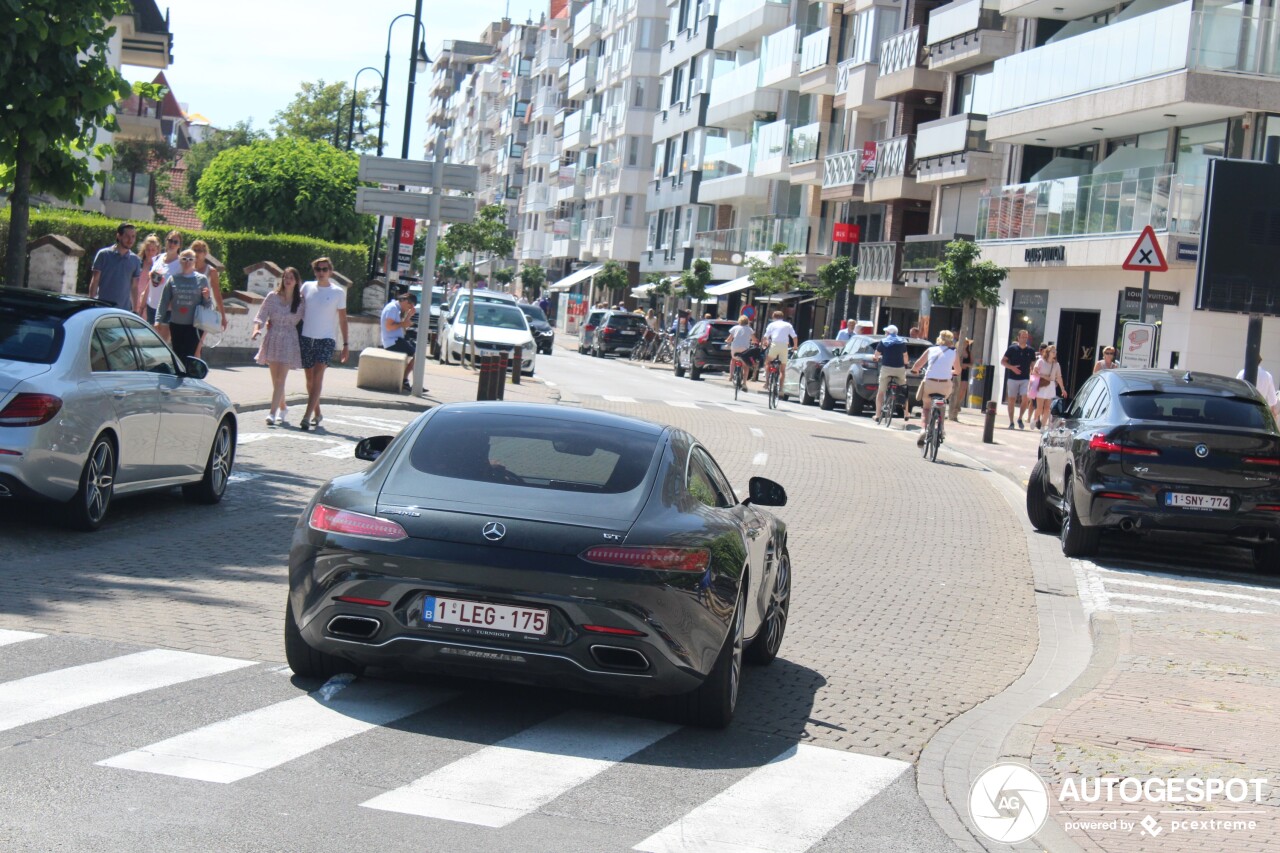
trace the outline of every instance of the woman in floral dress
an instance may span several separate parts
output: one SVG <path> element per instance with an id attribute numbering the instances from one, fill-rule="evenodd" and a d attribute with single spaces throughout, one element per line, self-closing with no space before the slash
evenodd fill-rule
<path id="1" fill-rule="evenodd" d="M 287 267 L 277 288 L 266 296 L 255 319 L 252 338 L 257 339 L 259 335 L 265 333 L 255 360 L 269 367 L 273 386 L 271 409 L 266 421 L 268 426 L 282 426 L 286 424 L 286 382 L 289 370 L 301 367 L 298 326 L 304 317 L 305 305 L 301 297 L 301 279 L 297 268 Z"/>

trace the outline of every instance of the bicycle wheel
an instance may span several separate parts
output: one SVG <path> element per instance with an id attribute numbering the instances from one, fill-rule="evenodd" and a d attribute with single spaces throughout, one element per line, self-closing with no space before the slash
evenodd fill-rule
<path id="1" fill-rule="evenodd" d="M 733 368 L 733 377 L 734 398 L 737 402 L 743 383 L 743 378 L 742 367 L 735 365 Z"/>
<path id="2" fill-rule="evenodd" d="M 942 416 L 940 407 L 934 405 L 930 417 L 930 438 L 925 442 L 928 449 L 928 457 L 931 461 L 936 462 L 937 453 L 941 442 L 942 434 Z"/>
<path id="3" fill-rule="evenodd" d="M 886 428 L 890 427 L 893 417 L 895 405 L 896 391 L 893 386 L 886 390 L 880 414 L 882 423 Z"/>
<path id="4" fill-rule="evenodd" d="M 778 389 L 779 383 L 777 372 L 771 372 L 768 385 L 768 406 L 771 410 L 777 408 Z"/>

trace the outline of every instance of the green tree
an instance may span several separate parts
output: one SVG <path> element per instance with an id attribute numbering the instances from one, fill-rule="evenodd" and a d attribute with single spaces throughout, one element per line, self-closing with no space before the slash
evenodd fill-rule
<path id="1" fill-rule="evenodd" d="M 351 116 L 352 90 L 343 82 L 327 84 L 323 79 L 313 82 L 304 82 L 294 98 L 286 108 L 276 113 L 269 125 L 278 137 L 289 137 L 328 143 L 340 148 L 346 148 L 346 138 Z M 365 89 L 354 93 L 356 101 L 355 114 L 355 131 L 370 125 L 368 112 L 376 94 L 375 90 Z M 368 151 L 376 148 L 376 137 L 370 134 L 361 139 L 353 138 L 353 150 Z M 376 127 L 376 119 L 371 123 Z"/>
<path id="2" fill-rule="evenodd" d="M 801 283 L 801 271 L 799 259 L 787 253 L 787 244 L 777 243 L 771 247 L 770 261 L 766 262 L 753 257 L 745 261 L 749 271 L 748 275 L 753 287 L 761 294 L 768 295 L 798 289 Z"/>
<path id="3" fill-rule="evenodd" d="M 92 165 L 110 155 L 110 147 L 96 143 L 98 128 L 118 129 L 112 107 L 132 92 L 128 81 L 108 63 L 110 42 L 116 31 L 110 23 L 115 16 L 130 11 L 127 0 L 0 0 L 0 101 L 0 188 L 9 194 L 10 220 L 4 278 L 13 287 L 26 285 L 26 246 L 29 230 L 31 192 L 46 193 L 78 203 L 92 190 L 95 181 Z"/>
<path id="4" fill-rule="evenodd" d="M 998 306 L 1001 302 L 999 294 L 1000 286 L 1010 271 L 989 260 L 978 262 L 981 250 L 977 243 L 967 240 L 955 240 L 947 243 L 942 262 L 936 267 L 940 285 L 932 289 L 931 296 L 936 304 L 953 307 L 963 307 L 961 338 L 971 338 L 978 305 L 989 308 Z"/>
<path id="5" fill-rule="evenodd" d="M 501 268 L 493 272 L 493 279 L 505 288 L 515 279 L 515 272 L 510 268 Z"/>
<path id="6" fill-rule="evenodd" d="M 546 279 L 546 271 L 540 265 L 532 263 L 525 263 L 521 268 L 520 273 L 522 292 L 526 297 L 531 299 L 539 296 Z"/>
<path id="7" fill-rule="evenodd" d="M 610 259 L 605 261 L 602 269 L 595 274 L 594 281 L 598 290 L 609 294 L 607 301 L 614 304 L 614 294 L 626 287 L 629 281 L 629 276 L 625 265 L 616 260 Z"/>
<path id="8" fill-rule="evenodd" d="M 183 164 L 186 170 L 183 186 L 172 188 L 171 198 L 183 208 L 194 208 L 198 201 L 198 183 L 208 166 L 221 152 L 234 148 L 243 147 L 268 138 L 267 132 L 253 128 L 251 121 L 241 121 L 228 130 L 212 130 L 204 140 L 191 146 L 183 156 Z"/>
<path id="9" fill-rule="evenodd" d="M 672 289 L 670 280 L 668 275 L 660 272 L 650 272 L 645 274 L 642 280 L 644 284 L 653 285 L 653 287 L 649 292 L 652 296 L 656 296 L 666 297 L 672 295 Z"/>
<path id="10" fill-rule="evenodd" d="M 845 296 L 846 313 L 848 309 L 848 298 L 857 279 L 858 270 L 847 256 L 839 256 L 818 268 L 817 273 L 819 284 L 814 290 L 816 294 L 834 304 L 841 295 Z M 833 335 L 837 319 L 833 310 L 831 317 L 831 331 Z"/>
<path id="11" fill-rule="evenodd" d="M 507 228 L 507 208 L 503 205 L 496 204 L 483 207 L 473 221 L 453 223 L 439 243 L 441 257 L 454 258 L 469 252 L 473 263 L 467 268 L 469 296 L 474 294 L 475 280 L 475 261 L 478 253 L 485 252 L 497 257 L 509 256 L 514 251 L 514 239 Z M 472 365 L 476 358 L 475 342 L 473 337 L 474 299 L 469 299 L 465 334 L 469 345 Z"/>
<path id="12" fill-rule="evenodd" d="M 704 259 L 694 259 L 690 269 L 682 272 L 680 279 L 682 288 L 686 296 L 696 303 L 706 297 L 706 290 L 711 281 L 711 263 Z"/>
<path id="13" fill-rule="evenodd" d="M 334 242 L 363 243 L 372 225 L 371 218 L 354 212 L 357 183 L 357 155 L 337 150 L 327 144 L 295 139 L 278 139 L 225 150 L 207 168 L 199 183 L 198 213 L 209 228 L 220 230 L 302 234 Z"/>

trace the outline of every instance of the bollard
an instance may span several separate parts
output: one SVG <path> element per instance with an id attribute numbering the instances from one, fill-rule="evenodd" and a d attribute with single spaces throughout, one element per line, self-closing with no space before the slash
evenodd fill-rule
<path id="1" fill-rule="evenodd" d="M 494 357 L 495 363 L 493 370 L 494 396 L 494 400 L 503 400 L 505 397 L 505 377 L 507 369 L 508 359 L 507 355 L 503 354 Z"/>
<path id="2" fill-rule="evenodd" d="M 994 443 L 993 437 L 997 406 L 996 401 L 989 401 L 986 408 L 984 420 L 983 433 L 982 441 L 986 444 L 990 444 Z"/>
<path id="3" fill-rule="evenodd" d="M 485 401 L 489 399 L 487 378 L 488 372 L 488 358 L 483 356 L 476 359 L 477 375 L 477 401 Z"/>
<path id="4" fill-rule="evenodd" d="M 511 384 L 516 385 L 521 384 L 522 364 L 522 352 L 521 348 L 517 347 L 513 350 L 511 369 Z"/>

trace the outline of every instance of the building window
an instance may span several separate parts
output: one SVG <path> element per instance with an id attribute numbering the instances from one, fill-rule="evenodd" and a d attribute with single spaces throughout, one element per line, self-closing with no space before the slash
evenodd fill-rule
<path id="1" fill-rule="evenodd" d="M 628 195 L 623 198 L 621 218 L 621 225 L 625 227 L 629 227 L 633 225 L 635 220 L 636 202 L 636 196 Z"/>
<path id="2" fill-rule="evenodd" d="M 1049 290 L 1014 290 L 1013 295 L 1010 320 L 1009 343 L 1015 341 L 1019 332 L 1025 329 L 1029 332 L 1032 346 L 1044 341 Z"/>
<path id="3" fill-rule="evenodd" d="M 958 74 L 955 79 L 954 96 L 952 114 L 975 114 L 984 116 L 988 114 L 994 79 L 992 68 L 984 70 Z"/>

